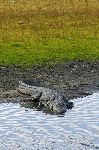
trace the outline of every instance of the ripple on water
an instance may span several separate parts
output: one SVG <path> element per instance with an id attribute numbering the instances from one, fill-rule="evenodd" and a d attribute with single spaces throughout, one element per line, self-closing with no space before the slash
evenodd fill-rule
<path id="1" fill-rule="evenodd" d="M 20 104 L 6 103 L 4 103 L 0 104 L 0 150 L 43 150 L 47 149 L 52 150 L 50 149 L 59 150 L 90 150 L 99 149 L 99 93 L 94 93 L 93 95 L 82 98 L 74 99 L 73 101 L 75 106 L 72 110 L 68 110 L 65 115 L 64 117 L 58 117 L 54 115 L 45 114 L 39 111 L 35 111 L 32 109 L 21 107 L 20 108 Z"/>

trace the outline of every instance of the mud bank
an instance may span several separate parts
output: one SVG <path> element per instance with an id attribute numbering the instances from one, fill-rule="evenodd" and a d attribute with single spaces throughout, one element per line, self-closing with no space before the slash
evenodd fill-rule
<path id="1" fill-rule="evenodd" d="M 99 61 L 92 62 L 86 61 L 74 61 L 70 62 L 58 64 L 56 64 L 49 66 L 33 66 L 30 68 L 26 68 L 11 66 L 1 66 L 0 69 L 0 98 L 2 94 L 2 91 L 13 90 L 17 88 L 19 84 L 19 81 L 22 80 L 26 83 L 33 85 L 47 87 L 51 89 L 53 89 L 59 92 L 64 93 L 67 98 L 67 99 L 71 99 L 88 95 L 94 92 L 95 91 L 99 90 Z"/>

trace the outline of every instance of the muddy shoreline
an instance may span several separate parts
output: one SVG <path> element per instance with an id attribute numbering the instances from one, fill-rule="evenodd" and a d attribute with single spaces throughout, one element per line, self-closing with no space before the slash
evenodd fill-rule
<path id="1" fill-rule="evenodd" d="M 67 98 L 67 99 L 71 99 L 79 97 L 82 97 L 91 94 L 95 91 L 99 90 L 99 61 L 92 62 L 86 61 L 73 61 L 71 62 L 63 63 L 59 64 L 55 64 L 50 66 L 33 66 L 30 68 L 24 68 L 12 66 L 1 66 L 0 69 L 0 93 L 2 93 L 2 91 L 13 90 L 17 88 L 20 80 L 24 81 L 26 83 L 33 85 L 41 86 L 50 88 L 62 93 L 64 93 Z"/>

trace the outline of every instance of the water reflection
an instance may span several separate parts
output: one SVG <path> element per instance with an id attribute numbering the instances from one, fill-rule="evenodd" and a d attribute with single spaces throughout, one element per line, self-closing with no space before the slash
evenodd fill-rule
<path id="1" fill-rule="evenodd" d="M 55 115 L 46 114 L 41 111 L 36 111 L 38 110 L 34 109 L 34 104 L 31 108 L 29 103 L 24 105 L 17 104 L 9 103 L 4 103 L 0 104 L 0 150 L 17 150 L 45 150 L 47 149 L 52 150 L 50 149 L 59 150 L 92 150 L 99 149 L 99 93 L 94 93 L 93 95 L 82 98 L 76 99 L 73 100 L 75 106 L 72 110 L 68 110 L 65 115 L 64 117 L 58 117 Z M 27 106 L 25 107 L 22 106 Z"/>

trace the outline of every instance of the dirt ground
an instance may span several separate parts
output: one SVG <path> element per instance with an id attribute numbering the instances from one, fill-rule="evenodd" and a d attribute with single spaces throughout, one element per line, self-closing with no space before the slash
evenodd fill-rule
<path id="1" fill-rule="evenodd" d="M 55 64 L 50 66 L 33 66 L 30 68 L 24 68 L 12 66 L 1 66 L 0 69 L 0 96 L 2 93 L 2 91 L 11 90 L 15 89 L 18 87 L 19 83 L 21 80 L 28 84 L 46 87 L 50 88 L 62 93 L 68 98 L 66 99 L 71 99 L 88 95 L 94 92 L 95 91 L 99 90 L 99 61 L 92 62 L 86 61 L 71 61 L 73 62 L 68 62 L 59 64 Z"/>

